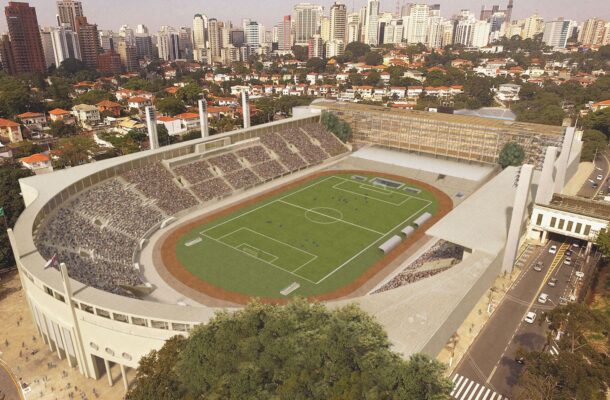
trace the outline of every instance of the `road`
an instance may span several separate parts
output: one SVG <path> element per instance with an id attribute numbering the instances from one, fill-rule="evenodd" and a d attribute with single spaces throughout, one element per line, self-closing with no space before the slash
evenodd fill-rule
<path id="1" fill-rule="evenodd" d="M 569 243 L 550 239 L 546 246 L 538 248 L 531 247 L 525 255 L 524 268 L 520 276 L 497 307 L 490 319 L 459 364 L 451 378 L 455 384 L 452 396 L 460 400 L 494 400 L 509 398 L 516 383 L 522 366 L 515 361 L 517 351 L 521 348 L 528 350 L 542 350 L 547 342 L 547 325 L 544 319 L 544 313 L 554 308 L 562 297 L 569 297 L 573 289 L 576 271 L 583 268 L 584 260 L 584 248 L 571 248 Z M 534 324 L 529 324 L 523 321 L 528 311 L 536 311 L 537 317 Z M 541 292 L 550 295 L 546 305 L 536 302 Z M 570 248 L 573 252 L 571 265 L 564 264 L 566 251 Z M 542 271 L 537 271 L 533 268 L 540 261 L 544 266 Z M 556 246 L 557 250 L 556 254 L 549 253 L 550 246 Z M 547 284 L 552 279 L 557 279 L 556 285 L 552 287 Z M 555 351 L 553 346 L 547 351 Z"/>
<path id="2" fill-rule="evenodd" d="M 11 400 L 20 400 L 24 398 L 17 382 L 4 362 L 0 360 L 0 399 Z"/>
<path id="3" fill-rule="evenodd" d="M 591 199 L 596 198 L 601 199 L 610 193 L 610 149 L 604 153 L 598 154 L 595 161 L 595 168 L 577 195 L 579 196 Z M 601 180 L 597 179 L 599 175 L 603 176 Z M 595 183 L 598 187 L 593 187 Z"/>

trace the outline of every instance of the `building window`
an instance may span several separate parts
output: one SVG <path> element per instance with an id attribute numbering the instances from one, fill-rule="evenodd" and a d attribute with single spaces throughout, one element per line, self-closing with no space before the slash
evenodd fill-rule
<path id="1" fill-rule="evenodd" d="M 110 313 L 106 310 L 100 309 L 96 309 L 96 314 L 101 317 L 105 318 L 110 319 Z"/>
<path id="2" fill-rule="evenodd" d="M 91 306 L 81 303 L 81 309 L 86 312 L 93 314 L 94 314 L 93 306 L 92 308 Z"/>
<path id="3" fill-rule="evenodd" d="M 570 232 L 572 231 L 573 225 L 573 221 L 568 221 L 566 230 Z"/>
<path id="4" fill-rule="evenodd" d="M 113 318 L 116 322 L 117 321 L 125 323 L 128 323 L 128 319 L 126 315 L 121 314 L 113 313 Z"/>
<path id="5" fill-rule="evenodd" d="M 591 229 L 591 225 L 586 225 L 585 228 L 584 234 L 585 236 L 589 236 Z"/>
<path id="6" fill-rule="evenodd" d="M 168 323 L 164 321 L 159 321 L 151 320 L 151 327 L 154 328 L 159 329 L 168 330 Z"/>
<path id="7" fill-rule="evenodd" d="M 64 296 L 57 292 L 55 292 L 55 296 L 54 297 L 58 300 L 65 303 L 65 299 Z"/>
<path id="8" fill-rule="evenodd" d="M 577 223 L 575 233 L 580 234 L 581 234 L 582 227 L 582 223 Z"/>
<path id="9" fill-rule="evenodd" d="M 136 317 L 132 317 L 131 320 L 134 325 L 147 327 L 148 326 L 147 321 L 146 319 Z"/>
<path id="10" fill-rule="evenodd" d="M 551 219 L 550 226 L 553 228 L 555 228 L 556 222 L 557 221 L 556 217 L 552 217 Z"/>
<path id="11" fill-rule="evenodd" d="M 543 214 L 541 213 L 540 212 L 537 216 L 536 225 L 541 226 L 543 217 Z"/>

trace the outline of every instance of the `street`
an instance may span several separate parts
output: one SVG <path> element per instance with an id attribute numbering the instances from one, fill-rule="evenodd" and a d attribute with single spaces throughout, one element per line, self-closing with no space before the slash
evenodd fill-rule
<path id="1" fill-rule="evenodd" d="M 601 200 L 605 196 L 610 194 L 610 149 L 604 153 L 597 154 L 595 162 L 595 168 L 579 192 L 577 196 L 593 199 Z M 596 179 L 601 175 L 602 179 L 600 180 Z"/>

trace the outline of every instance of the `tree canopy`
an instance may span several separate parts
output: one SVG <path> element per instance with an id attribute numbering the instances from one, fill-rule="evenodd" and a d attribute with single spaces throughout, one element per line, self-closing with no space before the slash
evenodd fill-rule
<path id="1" fill-rule="evenodd" d="M 405 361 L 390 349 L 390 344 L 381 326 L 354 305 L 332 310 L 319 303 L 310 304 L 303 300 L 297 300 L 285 306 L 252 303 L 244 309 L 231 314 L 227 312 L 218 313 L 208 324 L 197 327 L 187 339 L 173 338 L 160 351 L 151 353 L 141 361 L 133 387 L 127 395 L 128 400 L 157 399 L 309 399 L 446 399 L 451 389 L 451 382 L 443 376 L 444 368 L 439 362 L 422 355 L 416 355 Z"/>
<path id="2" fill-rule="evenodd" d="M 335 114 L 328 112 L 324 112 L 322 115 L 321 122 L 325 127 L 342 141 L 345 143 L 351 139 L 352 131 L 351 126 L 346 122 L 340 120 Z"/>
<path id="3" fill-rule="evenodd" d="M 344 54 L 349 61 L 356 62 L 362 57 L 366 54 L 370 52 L 370 46 L 364 43 L 360 42 L 351 42 L 346 46 Z"/>
<path id="4" fill-rule="evenodd" d="M 8 238 L 6 228 L 13 227 L 24 208 L 23 200 L 20 194 L 21 191 L 18 180 L 32 175 L 31 171 L 19 167 L 19 165 L 12 163 L 0 164 L 0 207 L 2 207 L 5 216 L 0 218 L 0 227 L 0 268 L 8 268 L 14 266 L 15 262 Z"/>
<path id="5" fill-rule="evenodd" d="M 173 96 L 170 96 L 159 100 L 156 105 L 159 112 L 168 115 L 173 116 L 182 113 L 186 111 L 186 106 L 182 100 Z"/>
<path id="6" fill-rule="evenodd" d="M 509 166 L 518 166 L 522 165 L 525 158 L 525 152 L 522 146 L 517 143 L 511 142 L 506 144 L 505 144 L 500 153 L 499 158 L 499 163 L 503 169 Z"/>
<path id="7" fill-rule="evenodd" d="M 583 134 L 583 147 L 581 155 L 581 161 L 592 161 L 597 153 L 603 151 L 608 145 L 608 138 L 601 132 L 597 130 L 591 129 L 586 129 Z"/>

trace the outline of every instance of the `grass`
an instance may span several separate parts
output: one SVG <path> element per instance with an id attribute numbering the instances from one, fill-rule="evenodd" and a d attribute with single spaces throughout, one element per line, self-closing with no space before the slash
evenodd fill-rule
<path id="1" fill-rule="evenodd" d="M 410 184 L 399 183 L 395 189 L 373 184 L 374 175 L 356 177 L 351 174 L 336 174 L 318 178 L 276 195 L 261 202 L 241 209 L 230 215 L 199 226 L 184 235 L 178 242 L 175 251 L 181 264 L 193 274 L 215 286 L 245 295 L 270 298 L 284 298 L 282 291 L 296 282 L 299 288 L 286 295 L 312 296 L 329 292 L 352 283 L 384 255 L 377 247 L 426 212 L 437 213 L 439 203 L 430 192 Z M 185 245 L 198 237 L 204 240 L 189 246 Z"/>

